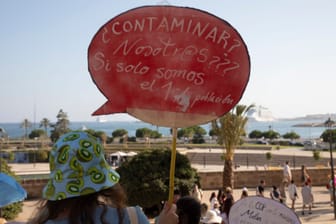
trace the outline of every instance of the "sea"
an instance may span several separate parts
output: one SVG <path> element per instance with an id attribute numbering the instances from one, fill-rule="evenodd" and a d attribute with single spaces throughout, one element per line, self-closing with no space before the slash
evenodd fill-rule
<path id="1" fill-rule="evenodd" d="M 258 130 L 262 131 L 273 130 L 277 132 L 281 135 L 292 131 L 300 135 L 300 139 L 315 139 L 320 138 L 321 134 L 327 129 L 324 127 L 313 127 L 309 125 L 303 125 L 306 127 L 298 127 L 295 125 L 302 124 L 323 123 L 325 120 L 299 119 L 280 119 L 269 121 L 264 121 L 250 120 L 250 118 L 246 126 L 246 132 L 249 133 L 254 130 Z M 142 128 L 148 128 L 152 130 L 156 130 L 164 136 L 167 137 L 171 136 L 171 128 L 165 127 L 160 127 L 147 123 L 140 121 L 106 121 L 102 122 L 96 121 L 87 121 L 81 122 L 78 121 L 74 122 L 70 122 L 70 129 L 75 130 L 79 130 L 92 129 L 97 131 L 101 131 L 105 132 L 108 136 L 112 136 L 112 132 L 118 129 L 126 129 L 129 136 L 135 136 L 136 130 Z M 7 133 L 10 139 L 18 139 L 24 137 L 24 130 L 21 126 L 21 123 L 0 123 L 0 128 Z M 39 123 L 33 123 L 31 127 L 28 129 L 28 133 L 35 129 L 40 129 Z M 202 127 L 209 133 L 211 127 L 210 123 L 208 124 L 199 125 Z M 50 127 L 48 131 L 50 135 Z"/>

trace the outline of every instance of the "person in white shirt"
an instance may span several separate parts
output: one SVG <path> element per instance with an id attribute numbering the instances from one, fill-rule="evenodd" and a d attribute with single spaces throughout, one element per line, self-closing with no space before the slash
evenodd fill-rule
<path id="1" fill-rule="evenodd" d="M 287 184 L 291 182 L 292 178 L 291 170 L 289 166 L 289 161 L 286 161 L 283 169 L 283 182 L 287 182 Z"/>
<path id="2" fill-rule="evenodd" d="M 210 204 L 210 210 L 213 210 L 214 209 L 214 205 L 215 203 L 219 203 L 218 199 L 217 198 L 216 192 L 212 192 L 210 196 L 210 200 L 209 198 Z"/>
<path id="3" fill-rule="evenodd" d="M 306 214 L 304 212 L 306 205 L 308 206 L 308 214 L 312 214 L 312 213 L 311 209 L 312 211 L 313 195 L 311 189 L 308 182 L 306 182 L 302 188 L 301 190 L 302 198 L 302 215 Z"/>
<path id="4" fill-rule="evenodd" d="M 288 186 L 288 190 L 289 198 L 290 198 L 292 202 L 291 207 L 294 211 L 295 208 L 295 202 L 298 197 L 297 191 L 297 187 L 296 186 L 293 179 L 292 179 L 290 184 Z"/>

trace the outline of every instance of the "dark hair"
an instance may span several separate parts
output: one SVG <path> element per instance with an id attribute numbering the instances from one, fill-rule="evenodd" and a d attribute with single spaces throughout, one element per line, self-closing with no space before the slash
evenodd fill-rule
<path id="1" fill-rule="evenodd" d="M 216 192 L 212 192 L 209 199 L 210 203 L 213 197 L 214 199 L 216 196 Z"/>
<path id="2" fill-rule="evenodd" d="M 248 191 L 244 190 L 243 189 L 241 196 L 243 196 L 247 197 L 248 195 Z"/>
<path id="3" fill-rule="evenodd" d="M 102 190 L 91 194 L 75 197 L 54 201 L 48 200 L 44 200 L 40 201 L 35 216 L 28 221 L 29 224 L 44 224 L 47 220 L 56 218 L 65 211 L 68 211 L 68 216 L 69 224 L 80 223 L 84 223 L 82 220 L 89 224 L 94 224 L 94 213 L 96 208 L 101 206 L 103 209 L 100 219 L 102 224 L 109 223 L 105 219 L 105 215 L 107 211 L 107 206 L 112 206 L 116 208 L 118 213 L 119 219 L 119 224 L 123 223 L 124 214 L 123 209 L 126 205 L 126 195 L 123 190 L 121 186 L 117 182 L 113 187 Z"/>
<path id="4" fill-rule="evenodd" d="M 199 201 L 194 198 L 190 196 L 184 196 L 179 199 L 176 203 L 177 209 L 177 214 L 179 218 L 179 224 L 199 224 L 201 216 L 201 205 Z"/>

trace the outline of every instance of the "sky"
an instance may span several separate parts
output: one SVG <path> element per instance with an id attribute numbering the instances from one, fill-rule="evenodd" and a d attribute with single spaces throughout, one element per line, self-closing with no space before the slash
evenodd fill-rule
<path id="1" fill-rule="evenodd" d="M 203 10 L 219 17 L 231 24 L 240 34 L 247 46 L 251 63 L 251 69 L 249 81 L 239 104 L 256 104 L 268 108 L 276 118 L 291 118 L 314 114 L 336 113 L 335 92 L 336 76 L 335 70 L 336 58 L 336 0 L 286 0 L 280 1 L 258 0 L 220 0 L 169 1 L 119 0 L 59 0 L 55 1 L 33 0 L 28 1 L 10 0 L 0 0 L 0 77 L 1 95 L 0 123 L 21 122 L 25 119 L 38 122 L 45 118 L 54 121 L 60 108 L 67 113 L 70 121 L 92 121 L 97 120 L 91 114 L 107 100 L 93 82 L 88 71 L 87 53 L 90 42 L 100 27 L 114 17 L 133 8 L 146 5 L 168 4 L 178 6 L 186 6 Z M 131 116 L 124 114 L 116 114 L 107 116 L 107 120 L 134 120 Z"/>

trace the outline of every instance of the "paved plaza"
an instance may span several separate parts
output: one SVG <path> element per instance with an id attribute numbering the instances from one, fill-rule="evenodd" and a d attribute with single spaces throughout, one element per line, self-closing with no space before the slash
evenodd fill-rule
<path id="1" fill-rule="evenodd" d="M 312 214 L 308 215 L 307 212 L 303 215 L 301 215 L 302 202 L 300 192 L 298 197 L 300 197 L 297 201 L 295 208 L 295 212 L 298 216 L 303 224 L 307 223 L 314 224 L 327 224 L 336 223 L 336 219 L 334 219 L 333 208 L 330 204 L 330 200 L 328 190 L 324 187 L 313 187 L 313 191 L 315 198 L 315 206 L 312 210 Z M 37 200 L 27 200 L 24 202 L 23 211 L 14 221 L 24 222 L 28 219 L 36 207 Z M 209 203 L 208 200 L 212 191 L 204 191 L 203 202 Z M 241 189 L 234 189 L 234 196 L 236 200 L 240 198 Z M 249 189 L 250 195 L 255 195 L 255 189 Z M 289 201 L 287 204 L 289 205 Z"/>
<path id="2" fill-rule="evenodd" d="M 323 224 L 336 223 L 336 219 L 334 219 L 334 213 L 333 206 L 330 205 L 330 196 L 328 191 L 325 186 L 313 186 L 313 192 L 315 201 L 314 206 L 310 215 L 306 212 L 305 215 L 301 215 L 302 207 L 301 188 L 298 186 L 299 198 L 296 203 L 295 212 L 300 219 L 302 223 L 321 223 Z M 12 164 L 12 170 L 19 174 L 24 174 L 45 173 L 45 174 L 49 172 L 49 167 L 47 163 L 42 164 L 38 163 L 36 164 Z M 28 219 L 36 207 L 36 200 L 25 200 L 24 203 L 23 210 L 15 220 L 15 221 L 24 222 Z M 311 156 L 311 152 L 297 149 L 294 152 L 292 148 L 288 149 L 272 151 L 272 153 L 276 153 L 283 154 L 290 153 L 289 156 L 296 152 L 296 155 L 302 154 L 303 155 Z M 211 171 L 212 170 L 222 170 L 222 166 L 215 166 L 207 165 L 206 167 L 199 165 L 192 165 L 194 168 L 199 169 Z M 211 192 L 215 191 L 217 194 L 217 190 L 211 190 L 209 191 L 204 191 L 203 202 L 209 203 L 209 199 Z M 234 189 L 234 196 L 237 201 L 240 197 L 241 189 Z M 255 188 L 250 188 L 249 191 L 251 196 L 255 195 Z M 265 151 L 252 151 L 255 153 L 265 153 Z M 326 152 L 321 155 L 327 157 L 330 155 Z M 244 153 L 244 150 L 239 150 L 235 153 Z M 266 188 L 266 196 L 270 190 L 271 188 Z M 217 150 L 212 150 L 212 152 L 217 152 L 221 150 L 219 149 Z M 179 149 L 182 152 L 187 150 Z M 291 204 L 287 200 L 287 205 Z"/>

